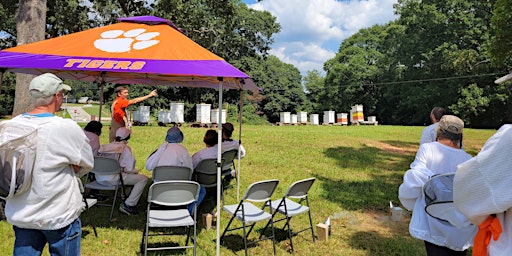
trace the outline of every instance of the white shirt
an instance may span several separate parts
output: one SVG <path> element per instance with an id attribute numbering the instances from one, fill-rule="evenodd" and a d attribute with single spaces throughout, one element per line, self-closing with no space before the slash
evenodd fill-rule
<path id="1" fill-rule="evenodd" d="M 185 147 L 178 143 L 171 143 L 165 142 L 159 146 L 159 147 L 154 153 L 147 158 L 146 163 L 146 170 L 152 170 L 158 166 L 183 166 L 188 167 L 192 169 L 192 159 L 189 153 Z"/>
<path id="2" fill-rule="evenodd" d="M 197 152 L 192 155 L 192 159 L 193 169 L 195 169 L 200 162 L 204 159 L 209 159 L 214 158 L 216 159 L 218 155 L 218 147 L 216 144 L 215 146 L 207 148 L 205 148 Z"/>
<path id="3" fill-rule="evenodd" d="M 222 153 L 223 153 L 227 151 L 235 149 L 237 150 L 240 148 L 239 153 L 240 151 L 240 158 L 242 158 L 245 156 L 246 152 L 245 147 L 244 149 L 243 145 L 239 144 L 239 141 L 235 140 L 230 140 L 232 141 L 224 141 L 221 143 L 221 147 Z M 222 166 L 222 170 L 227 170 L 231 168 L 232 163 L 225 163 L 223 167 Z M 238 155 L 237 157 L 234 159 L 238 159 Z"/>
<path id="4" fill-rule="evenodd" d="M 84 132 L 89 141 L 89 143 L 91 146 L 93 153 L 94 156 L 97 156 L 98 151 L 100 147 L 100 140 L 98 135 L 92 132 L 86 131 L 84 129 Z"/>
<path id="5" fill-rule="evenodd" d="M 502 228 L 502 232 L 498 240 L 491 239 L 488 248 L 488 255 L 493 256 L 512 255 L 512 166 L 511 162 L 512 144 L 512 125 L 504 125 L 490 138 L 489 138 L 477 156 L 466 162 L 459 165 L 454 180 L 454 202 L 457 208 L 477 226 L 486 219 L 488 215 L 495 213 L 501 224 Z"/>
<path id="6" fill-rule="evenodd" d="M 56 230 L 67 226 L 79 217 L 83 209 L 82 197 L 75 174 L 71 165 L 82 166 L 78 175 L 84 175 L 92 169 L 94 161 L 91 148 L 81 128 L 72 120 L 54 116 L 48 117 L 38 117 L 21 115 L 14 118 L 26 122 L 38 124 L 36 154 L 30 190 L 16 195 L 6 201 L 5 212 L 8 222 L 21 228 L 47 230 Z"/>
<path id="7" fill-rule="evenodd" d="M 435 123 L 428 126 L 423 129 L 422 134 L 420 140 L 420 145 L 424 143 L 427 143 L 436 141 L 437 133 L 438 123 Z"/>
<path id="8" fill-rule="evenodd" d="M 409 210 L 413 209 L 412 217 L 410 222 L 409 229 L 411 236 L 437 245 L 442 246 L 459 251 L 465 250 L 471 246 L 478 227 L 472 225 L 465 228 L 457 228 L 445 222 L 440 221 L 429 216 L 425 211 L 426 202 L 422 190 L 424 184 L 433 174 L 452 173 L 456 171 L 457 165 L 466 161 L 472 157 L 463 150 L 446 146 L 438 142 L 421 144 L 414 160 L 409 169 L 404 175 L 403 182 L 399 188 L 399 198 L 403 206 Z"/>

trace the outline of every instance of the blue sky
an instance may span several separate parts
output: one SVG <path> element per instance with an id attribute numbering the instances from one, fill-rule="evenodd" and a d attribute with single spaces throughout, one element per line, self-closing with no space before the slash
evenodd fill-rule
<path id="1" fill-rule="evenodd" d="M 257 10 L 266 10 L 276 17 L 281 26 L 281 32 L 275 35 L 271 53 L 286 63 L 293 64 L 304 75 L 310 70 L 316 69 L 323 74 L 323 63 L 334 57 L 342 41 L 354 34 L 360 29 L 370 27 L 376 24 L 384 24 L 398 17 L 394 14 L 393 4 L 398 0 L 264 0 L 260 2 L 253 0 L 242 0 L 251 8 Z"/>

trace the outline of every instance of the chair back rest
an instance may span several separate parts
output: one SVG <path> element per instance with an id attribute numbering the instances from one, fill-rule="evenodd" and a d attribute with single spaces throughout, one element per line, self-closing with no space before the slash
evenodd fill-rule
<path id="1" fill-rule="evenodd" d="M 200 186 L 197 182 L 189 181 L 160 181 L 152 184 L 149 189 L 148 194 L 148 202 L 166 206 L 178 206 L 187 205 L 196 201 L 199 195 Z"/>
<path id="2" fill-rule="evenodd" d="M 96 173 L 94 174 L 108 175 L 121 173 L 122 169 L 118 161 L 114 159 L 110 158 L 102 157 L 94 157 L 94 163 L 93 168 L 91 172 Z"/>
<path id="3" fill-rule="evenodd" d="M 222 153 L 222 159 L 224 160 L 224 164 L 230 167 L 235 159 L 238 153 L 238 149 L 233 149 L 226 151 Z"/>
<path id="4" fill-rule="evenodd" d="M 303 198 L 307 196 L 309 190 L 313 184 L 316 179 L 315 177 L 301 180 L 295 182 L 290 186 L 285 194 L 285 197 L 298 198 Z"/>
<path id="5" fill-rule="evenodd" d="M 212 185 L 216 184 L 217 180 L 217 161 L 216 157 L 211 159 L 204 159 L 198 164 L 194 170 L 194 172 L 196 180 L 199 184 L 206 185 Z M 222 160 L 221 163 L 221 167 L 223 163 L 223 161 Z"/>
<path id="6" fill-rule="evenodd" d="M 279 182 L 279 180 L 275 179 L 271 180 L 266 180 L 253 183 L 248 187 L 243 197 L 242 196 L 242 200 L 247 200 L 257 202 L 262 202 L 270 200 L 270 199 L 276 188 Z"/>
<path id="7" fill-rule="evenodd" d="M 191 168 L 183 166 L 157 166 L 153 171 L 153 182 L 169 180 L 185 180 L 190 181 L 192 178 L 192 174 L 193 172 Z"/>

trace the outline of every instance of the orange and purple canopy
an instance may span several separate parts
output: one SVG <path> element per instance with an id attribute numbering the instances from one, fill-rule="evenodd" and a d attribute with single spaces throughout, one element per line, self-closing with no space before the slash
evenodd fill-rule
<path id="1" fill-rule="evenodd" d="M 219 78 L 223 78 L 223 88 L 228 89 L 257 90 L 259 89 L 248 76 L 221 58 L 196 43 L 184 35 L 168 20 L 152 16 L 137 16 L 139 17 L 121 18 L 118 23 L 41 41 L 6 49 L 0 51 L 0 69 L 7 71 L 38 75 L 47 72 L 51 72 L 63 78 L 92 82 L 98 82 L 178 86 L 212 88 L 218 88 Z"/>

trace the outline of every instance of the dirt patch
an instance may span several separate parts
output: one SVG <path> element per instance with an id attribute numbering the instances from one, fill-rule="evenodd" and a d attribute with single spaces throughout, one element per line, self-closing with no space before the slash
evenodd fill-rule
<path id="1" fill-rule="evenodd" d="M 402 147 L 398 147 L 384 142 L 376 141 L 368 141 L 365 146 L 371 147 L 378 148 L 386 152 L 392 153 L 396 154 L 407 155 L 415 154 L 418 148 L 419 147 L 412 146 Z"/>

